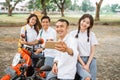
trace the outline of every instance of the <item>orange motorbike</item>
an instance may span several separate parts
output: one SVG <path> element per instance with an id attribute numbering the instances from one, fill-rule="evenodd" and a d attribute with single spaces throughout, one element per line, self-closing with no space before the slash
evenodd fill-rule
<path id="1" fill-rule="evenodd" d="M 1 78 L 1 80 L 11 80 L 11 79 L 14 80 L 15 78 L 23 74 L 23 73 L 22 73 L 23 71 L 20 70 L 24 70 L 27 69 L 27 67 L 28 67 L 32 65 L 32 61 L 31 61 L 30 55 L 32 54 L 26 49 L 23 48 L 14 56 L 12 64 L 10 67 L 7 67 L 7 69 L 5 70 L 6 75 Z M 25 72 L 24 72 L 25 73 Z M 24 75 L 25 75 L 25 74 Z"/>
<path id="2" fill-rule="evenodd" d="M 46 77 L 44 76 L 46 76 L 44 71 L 47 71 L 51 69 L 48 65 L 48 67 L 42 65 L 44 65 L 44 57 L 40 58 L 39 59 L 37 63 L 35 68 L 31 68 L 34 69 L 34 73 L 30 76 L 27 76 L 29 68 L 32 66 L 32 61 L 31 56 L 34 52 L 35 51 L 31 48 L 27 47 L 22 47 L 24 48 L 21 48 L 15 56 L 14 55 L 13 61 L 11 65 L 11 66 L 8 67 L 5 71 L 6 75 L 3 76 L 0 80 L 43 80 L 41 79 Z M 39 76 L 40 79 L 34 79 L 38 77 L 35 76 Z"/>

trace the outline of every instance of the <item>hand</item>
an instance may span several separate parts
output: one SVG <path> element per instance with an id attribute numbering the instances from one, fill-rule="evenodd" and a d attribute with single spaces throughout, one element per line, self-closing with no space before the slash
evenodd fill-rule
<path id="1" fill-rule="evenodd" d="M 41 48 L 40 48 L 36 50 L 35 54 L 37 54 L 41 53 L 43 49 Z"/>
<path id="2" fill-rule="evenodd" d="M 25 38 L 25 34 L 20 34 L 21 39 L 22 38 Z"/>
<path id="3" fill-rule="evenodd" d="M 58 71 L 57 64 L 55 63 L 52 68 L 52 72 L 55 74 L 57 74 Z"/>
<path id="4" fill-rule="evenodd" d="M 83 67 L 86 71 L 90 72 L 89 66 L 88 65 L 84 65 Z"/>
<path id="5" fill-rule="evenodd" d="M 59 41 L 61 42 L 57 42 L 59 43 L 55 45 L 55 49 L 60 50 L 58 51 L 66 52 L 67 46 L 65 43 L 66 42 Z"/>
<path id="6" fill-rule="evenodd" d="M 27 40 L 26 42 L 24 38 L 21 38 L 20 43 L 23 44 L 27 44 Z"/>
<path id="7" fill-rule="evenodd" d="M 48 39 L 45 41 L 55 41 L 52 39 Z"/>

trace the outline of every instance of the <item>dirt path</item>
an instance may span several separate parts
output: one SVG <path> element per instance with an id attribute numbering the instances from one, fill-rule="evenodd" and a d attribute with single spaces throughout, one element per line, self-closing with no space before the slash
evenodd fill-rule
<path id="1" fill-rule="evenodd" d="M 115 26 L 108 26 L 110 25 L 106 26 L 96 25 L 95 27 L 94 25 L 93 31 L 95 32 L 99 42 L 99 47 L 98 45 L 96 49 L 95 53 L 96 52 L 97 64 L 98 69 L 97 80 L 119 80 L 120 78 L 120 40 L 119 42 L 120 38 L 120 25 L 119 27 Z M 0 71 L 1 69 L 0 73 L 0 77 L 3 76 L 4 72 L 4 70 L 7 66 L 11 64 L 12 59 L 14 55 L 17 51 L 17 41 L 19 36 L 20 28 L 21 27 L 0 27 Z M 75 27 L 72 27 L 72 29 L 75 29 Z"/>

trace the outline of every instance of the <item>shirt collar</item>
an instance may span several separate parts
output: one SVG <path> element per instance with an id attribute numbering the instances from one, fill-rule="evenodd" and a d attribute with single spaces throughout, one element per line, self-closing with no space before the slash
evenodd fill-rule
<path id="1" fill-rule="evenodd" d="M 80 31 L 81 34 L 86 34 L 87 32 L 87 30 L 86 30 L 83 32 Z"/>
<path id="2" fill-rule="evenodd" d="M 46 31 L 43 29 L 44 32 L 49 32 L 50 31 L 50 27 L 48 27 L 48 29 Z"/>
<path id="3" fill-rule="evenodd" d="M 63 41 L 66 41 L 69 35 L 67 34 L 63 39 Z"/>
<path id="4" fill-rule="evenodd" d="M 30 27 L 30 25 L 28 24 L 26 25 L 27 29 L 34 29 L 34 26 Z"/>

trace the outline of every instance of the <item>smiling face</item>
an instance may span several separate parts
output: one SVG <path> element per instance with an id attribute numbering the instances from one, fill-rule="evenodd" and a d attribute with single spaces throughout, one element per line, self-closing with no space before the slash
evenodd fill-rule
<path id="1" fill-rule="evenodd" d="M 55 28 L 58 35 L 58 37 L 62 38 L 63 39 L 67 33 L 68 31 L 68 27 L 66 23 L 67 22 L 63 22 L 59 21 L 56 23 L 56 28 Z"/>
<path id="2" fill-rule="evenodd" d="M 81 29 L 82 30 L 84 31 L 87 30 L 88 27 L 90 27 L 90 19 L 86 17 L 87 18 L 82 19 L 80 23 Z"/>
<path id="3" fill-rule="evenodd" d="M 35 16 L 34 16 L 29 19 L 29 23 L 28 23 L 31 27 L 35 25 L 36 24 L 36 20 L 37 20 Z"/>
<path id="4" fill-rule="evenodd" d="M 46 18 L 44 18 L 41 22 L 42 27 L 46 30 L 47 30 L 50 25 L 50 23 L 48 19 Z"/>

